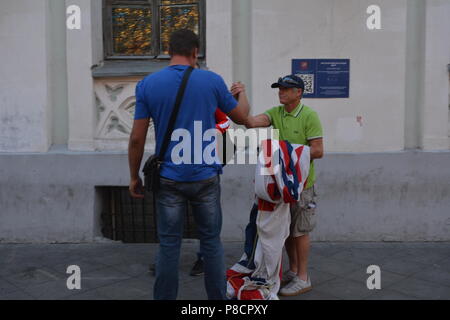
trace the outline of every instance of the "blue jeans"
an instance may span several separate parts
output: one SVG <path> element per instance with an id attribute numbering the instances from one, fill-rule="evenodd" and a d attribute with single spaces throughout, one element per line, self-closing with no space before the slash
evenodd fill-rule
<path id="1" fill-rule="evenodd" d="M 245 236 L 244 251 L 247 256 L 247 260 L 243 260 L 238 263 L 252 270 L 256 268 L 254 261 L 254 257 L 256 245 L 258 239 L 256 221 L 257 216 L 258 212 L 258 207 L 255 203 L 252 208 L 250 213 L 249 222 L 246 227 L 245 232 Z"/>
<path id="2" fill-rule="evenodd" d="M 189 201 L 192 207 L 193 216 L 197 226 L 200 240 L 200 251 L 204 259 L 205 287 L 209 300 L 226 300 L 226 283 L 223 247 L 220 238 L 222 223 L 222 214 L 220 202 L 220 180 L 219 175 L 205 180 L 193 182 L 178 182 L 162 178 L 159 189 L 156 194 L 157 227 L 160 244 L 156 260 L 156 278 L 154 288 L 154 300 L 173 300 L 177 298 L 178 288 L 178 276 L 180 249 L 182 240 L 184 219 Z"/>

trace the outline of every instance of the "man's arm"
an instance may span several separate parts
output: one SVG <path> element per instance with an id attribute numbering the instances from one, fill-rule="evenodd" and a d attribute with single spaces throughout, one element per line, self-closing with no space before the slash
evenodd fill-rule
<path id="1" fill-rule="evenodd" d="M 261 115 L 253 116 L 249 116 L 247 120 L 247 123 L 245 124 L 246 128 L 252 128 L 267 127 L 271 126 L 271 122 L 269 116 L 268 116 L 265 114 L 259 114 Z"/>
<path id="2" fill-rule="evenodd" d="M 133 128 L 130 136 L 128 152 L 128 156 L 130 172 L 130 183 L 129 190 L 132 197 L 137 198 L 144 198 L 143 191 L 142 181 L 139 176 L 139 171 L 144 151 L 144 148 L 150 119 L 139 119 L 134 121 Z"/>
<path id="3" fill-rule="evenodd" d="M 233 110 L 229 115 L 232 120 L 237 123 L 246 126 L 246 128 L 269 127 L 271 124 L 270 118 L 267 115 L 263 114 L 256 116 L 248 116 L 249 110 L 249 105 L 247 97 L 245 93 L 245 87 L 242 83 L 238 82 L 233 84 L 231 88 L 231 92 L 235 97 L 238 101 L 238 107 Z M 248 106 L 245 117 L 242 116 L 240 111 L 238 108 L 241 103 Z M 231 115 L 239 117 L 239 122 L 235 121 Z M 233 114 L 234 111 L 237 114 Z"/>
<path id="4" fill-rule="evenodd" d="M 310 151 L 310 156 L 311 160 L 323 158 L 323 138 L 317 138 L 319 139 L 314 139 L 309 141 Z"/>
<path id="5" fill-rule="evenodd" d="M 245 86 L 240 83 L 234 83 L 231 88 L 231 92 L 238 102 L 238 104 L 231 112 L 227 114 L 231 119 L 234 122 L 240 125 L 245 125 L 247 121 L 250 108 L 249 102 L 245 92 Z"/>

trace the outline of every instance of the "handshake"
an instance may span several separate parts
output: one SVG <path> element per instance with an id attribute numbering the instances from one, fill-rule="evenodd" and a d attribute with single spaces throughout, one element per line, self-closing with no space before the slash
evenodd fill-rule
<path id="1" fill-rule="evenodd" d="M 236 82 L 232 84 L 230 91 L 236 100 L 238 100 L 240 93 L 245 93 L 245 85 L 240 82 Z"/>

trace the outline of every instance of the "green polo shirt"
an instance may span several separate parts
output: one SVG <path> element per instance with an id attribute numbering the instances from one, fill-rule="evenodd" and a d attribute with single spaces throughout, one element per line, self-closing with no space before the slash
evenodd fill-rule
<path id="1" fill-rule="evenodd" d="M 263 113 L 269 117 L 273 128 L 279 130 L 279 140 L 286 140 L 293 144 L 309 145 L 309 141 L 314 139 L 323 137 L 323 132 L 320 120 L 316 112 L 310 108 L 300 103 L 292 112 L 288 113 L 283 106 L 277 106 Z M 315 175 L 314 164 L 312 161 L 311 164 L 306 189 L 311 188 L 314 184 L 316 179 Z"/>

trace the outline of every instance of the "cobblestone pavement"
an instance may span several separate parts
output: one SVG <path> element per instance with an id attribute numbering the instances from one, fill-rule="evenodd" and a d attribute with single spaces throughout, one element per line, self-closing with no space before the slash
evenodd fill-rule
<path id="1" fill-rule="evenodd" d="M 148 270 L 153 261 L 157 248 L 157 244 L 126 244 L 114 242 L 108 243 L 74 244 L 0 244 L 0 300 L 45 299 L 70 300 L 74 299 L 81 300 L 145 300 L 152 299 L 153 277 Z M 437 299 L 450 300 L 450 243 L 348 243 L 313 242 L 310 254 L 309 272 L 313 287 L 311 291 L 298 296 L 280 299 L 311 300 L 385 299 L 392 300 Z M 189 276 L 189 272 L 196 258 L 198 244 L 194 241 L 183 242 L 180 260 L 180 283 L 178 299 L 185 300 L 206 300 L 206 295 L 202 276 L 194 277 Z M 227 267 L 235 263 L 242 253 L 243 242 L 224 242 Z M 368 290 L 366 283 L 368 277 L 367 268 L 371 265 L 378 265 L 381 270 L 381 290 Z M 81 290 L 71 290 L 67 289 L 67 280 L 70 275 L 65 272 L 70 265 L 78 265 L 81 270 Z M 285 255 L 283 266 L 287 266 Z"/>

